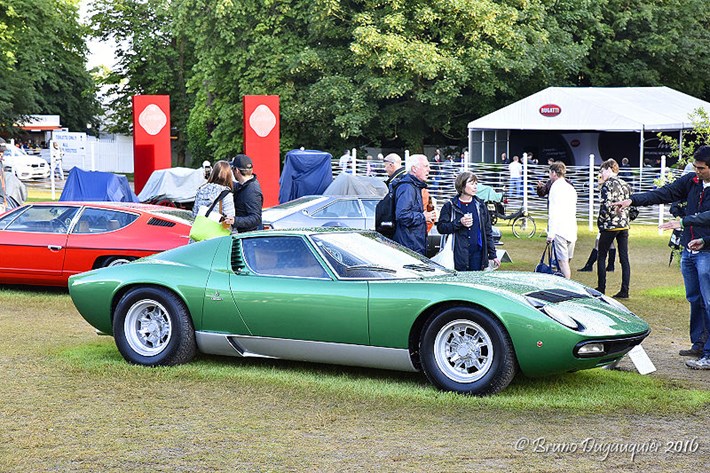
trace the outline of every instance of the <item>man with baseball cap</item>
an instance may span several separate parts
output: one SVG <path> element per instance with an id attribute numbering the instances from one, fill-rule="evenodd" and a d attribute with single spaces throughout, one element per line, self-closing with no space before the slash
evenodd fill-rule
<path id="1" fill-rule="evenodd" d="M 241 233 L 262 228 L 262 217 L 263 195 L 257 177 L 253 172 L 253 163 L 250 157 L 244 154 L 238 154 L 232 159 L 231 164 L 233 174 L 235 179 L 234 186 L 235 221 L 232 226 L 233 230 Z"/>

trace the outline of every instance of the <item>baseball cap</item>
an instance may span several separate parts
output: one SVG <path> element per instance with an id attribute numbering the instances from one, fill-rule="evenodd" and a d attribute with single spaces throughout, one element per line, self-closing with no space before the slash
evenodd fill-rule
<path id="1" fill-rule="evenodd" d="M 250 157 L 244 154 L 238 154 L 232 159 L 231 164 L 231 168 L 242 169 L 253 169 L 253 163 Z"/>

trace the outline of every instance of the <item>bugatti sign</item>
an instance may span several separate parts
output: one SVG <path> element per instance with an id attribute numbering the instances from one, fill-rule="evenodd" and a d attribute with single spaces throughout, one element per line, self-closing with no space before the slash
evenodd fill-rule
<path id="1" fill-rule="evenodd" d="M 553 104 L 547 104 L 542 106 L 541 106 L 539 110 L 540 114 L 546 117 L 554 117 L 560 114 L 561 112 L 561 107 L 557 105 Z"/>

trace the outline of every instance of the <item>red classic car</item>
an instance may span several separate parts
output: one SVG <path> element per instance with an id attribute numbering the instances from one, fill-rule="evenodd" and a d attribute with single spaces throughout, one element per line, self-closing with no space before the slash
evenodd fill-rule
<path id="1" fill-rule="evenodd" d="M 69 276 L 96 268 L 128 263 L 132 260 L 186 244 L 193 219 L 189 211 L 143 204 L 108 202 L 49 202 L 45 203 L 32 203 L 19 207 L 0 216 L 0 284 L 18 284 L 66 286 Z"/>

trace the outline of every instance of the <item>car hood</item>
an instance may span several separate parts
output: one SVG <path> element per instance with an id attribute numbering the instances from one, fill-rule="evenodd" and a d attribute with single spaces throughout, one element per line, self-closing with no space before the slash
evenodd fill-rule
<path id="1" fill-rule="evenodd" d="M 455 275 L 434 278 L 442 283 L 464 285 L 495 292 L 532 307 L 530 299 L 539 305 L 538 310 L 543 306 L 554 306 L 579 323 L 582 327 L 580 332 L 596 336 L 617 336 L 627 334 L 638 334 L 648 331 L 648 324 L 620 303 L 612 299 L 592 296 L 586 287 L 580 283 L 556 276 L 535 273 L 517 272 L 496 272 L 460 272 Z"/>
<path id="2" fill-rule="evenodd" d="M 459 283 L 483 287 L 489 290 L 503 291 L 518 295 L 523 295 L 542 290 L 565 290 L 585 295 L 589 295 L 582 284 L 561 277 L 529 272 L 487 271 L 481 272 L 458 272 L 454 275 L 436 277 L 440 282 Z"/>
<path id="3" fill-rule="evenodd" d="M 4 161 L 9 164 L 14 165 L 39 165 L 37 164 L 45 165 L 48 163 L 39 157 L 30 155 L 9 155 L 3 157 Z"/>

